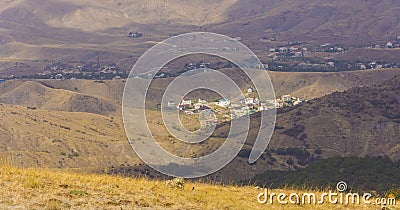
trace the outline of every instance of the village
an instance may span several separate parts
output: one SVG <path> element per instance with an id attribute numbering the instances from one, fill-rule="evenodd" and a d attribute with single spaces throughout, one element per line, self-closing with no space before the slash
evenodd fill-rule
<path id="1" fill-rule="evenodd" d="M 400 64 L 398 61 L 367 60 L 340 60 L 334 58 L 337 56 L 343 55 L 355 46 L 352 46 L 340 44 L 326 43 L 317 45 L 304 42 L 295 41 L 284 44 L 281 43 L 272 48 L 266 49 L 267 56 L 272 60 L 265 64 L 267 70 L 275 71 L 298 72 L 321 72 L 340 71 L 363 70 L 390 68 L 398 68 Z M 393 40 L 372 43 L 365 46 L 358 46 L 362 49 L 384 49 L 388 50 L 400 48 L 400 36 L 396 36 Z M 269 39 L 265 38 L 262 40 L 272 43 L 276 41 L 274 38 Z M 317 60 L 316 57 L 320 57 Z"/>
<path id="2" fill-rule="evenodd" d="M 294 41 L 293 42 L 281 43 L 277 44 L 270 48 L 265 50 L 266 56 L 271 60 L 263 62 L 263 66 L 266 70 L 284 72 L 334 72 L 343 71 L 364 70 L 398 68 L 400 65 L 399 61 L 362 60 L 339 60 L 335 59 L 335 55 L 341 55 L 350 50 L 350 46 L 329 43 L 314 45 L 306 42 Z M 129 74 L 129 70 L 112 62 L 100 62 L 100 56 L 97 56 L 97 61 L 92 61 L 73 63 L 66 63 L 62 61 L 56 61 L 47 63 L 44 67 L 44 71 L 33 75 L 13 76 L 6 78 L 0 78 L 4 80 L 20 78 L 33 79 L 54 79 L 61 80 L 68 79 L 115 80 L 126 79 Z M 146 75 L 146 77 L 150 76 L 156 78 L 165 78 L 178 76 L 180 73 L 195 69 L 207 68 L 214 69 L 235 68 L 235 65 L 229 62 L 219 62 L 213 63 L 209 61 L 202 61 L 200 62 L 194 62 L 186 63 L 178 73 L 174 72 L 165 71 L 167 67 L 163 67 L 164 71 L 159 73 L 155 75 Z M 396 36 L 393 40 L 382 42 L 373 43 L 361 47 L 365 49 L 393 49 L 400 48 L 400 36 Z M 30 65 L 23 62 L 16 62 L 13 68 L 16 70 L 30 68 Z M 132 39 L 140 38 L 144 35 L 137 32 L 129 32 L 128 37 Z M 273 43 L 278 42 L 273 38 L 262 38 L 264 42 L 269 42 Z M 241 37 L 237 37 L 231 40 L 241 41 Z M 259 65 L 254 67 L 261 69 Z M 317 57 L 323 55 L 325 57 Z"/>
<path id="3" fill-rule="evenodd" d="M 203 112 L 206 113 L 212 112 L 216 115 L 217 119 L 224 121 L 235 119 L 243 116 L 252 114 L 263 111 L 270 110 L 275 108 L 278 109 L 286 107 L 298 106 L 300 104 L 306 101 L 297 97 L 293 97 L 289 95 L 284 95 L 273 100 L 262 101 L 254 95 L 254 88 L 250 86 L 247 90 L 246 97 L 244 100 L 240 100 L 239 103 L 233 103 L 229 98 L 223 98 L 217 99 L 213 101 L 209 101 L 201 99 L 191 100 L 183 100 L 178 104 L 172 101 L 168 101 L 168 109 L 177 109 L 183 113 L 189 115 L 197 115 Z"/>

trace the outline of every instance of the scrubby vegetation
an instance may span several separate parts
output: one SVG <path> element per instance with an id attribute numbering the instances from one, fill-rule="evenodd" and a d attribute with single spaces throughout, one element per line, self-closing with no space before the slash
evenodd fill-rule
<path id="1" fill-rule="evenodd" d="M 366 157 L 362 158 L 358 157 L 335 157 L 333 158 L 321 160 L 303 169 L 295 171 L 266 171 L 265 173 L 258 175 L 251 179 L 248 183 L 255 183 L 261 186 L 266 186 L 274 188 L 279 188 L 287 186 L 291 186 L 301 188 L 305 186 L 322 188 L 335 186 L 340 181 L 345 181 L 351 189 L 363 191 L 375 191 L 382 195 L 383 195 L 390 190 L 396 192 L 394 189 L 400 189 L 400 181 L 399 177 L 400 171 L 400 162 L 392 162 L 390 159 L 382 157 Z M 399 197 L 400 193 L 395 196 Z"/>

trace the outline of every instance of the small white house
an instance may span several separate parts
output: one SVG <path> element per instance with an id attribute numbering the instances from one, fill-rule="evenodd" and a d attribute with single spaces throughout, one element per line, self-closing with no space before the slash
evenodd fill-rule
<path id="1" fill-rule="evenodd" d="M 245 100 L 245 104 L 248 105 L 254 105 L 255 103 L 255 98 L 246 98 Z"/>
<path id="2" fill-rule="evenodd" d="M 293 98 L 289 95 L 283 95 L 281 98 L 283 102 L 290 102 L 292 99 Z"/>
<path id="3" fill-rule="evenodd" d="M 248 86 L 247 92 L 249 93 L 253 93 L 254 91 L 254 89 L 251 85 L 249 88 Z"/>
<path id="4" fill-rule="evenodd" d="M 182 100 L 180 104 L 181 105 L 192 105 L 192 101 L 190 100 Z"/>
<path id="5" fill-rule="evenodd" d="M 298 105 L 302 103 L 302 100 L 299 98 L 297 98 L 293 103 L 294 106 Z"/>
<path id="6" fill-rule="evenodd" d="M 55 77 L 56 80 L 64 80 L 64 75 L 60 74 L 57 74 Z"/>
<path id="7" fill-rule="evenodd" d="M 166 105 L 170 108 L 178 107 L 177 106 L 177 104 L 176 103 L 172 101 L 168 101 L 168 105 Z"/>
<path id="8" fill-rule="evenodd" d="M 280 48 L 279 49 L 280 53 L 284 53 L 288 51 L 288 48 L 286 47 L 282 47 Z"/>
<path id="9" fill-rule="evenodd" d="M 200 109 L 203 105 L 203 103 L 195 103 L 194 106 L 195 109 Z"/>
<path id="10" fill-rule="evenodd" d="M 387 48 L 393 48 L 394 47 L 393 44 L 394 43 L 388 42 L 386 45 Z"/>
<path id="11" fill-rule="evenodd" d="M 229 99 L 223 98 L 217 102 L 216 105 L 223 107 L 227 107 L 230 106 L 231 103 Z"/>
<path id="12" fill-rule="evenodd" d="M 208 102 L 205 100 L 203 100 L 199 98 L 198 101 L 198 103 L 205 104 Z"/>

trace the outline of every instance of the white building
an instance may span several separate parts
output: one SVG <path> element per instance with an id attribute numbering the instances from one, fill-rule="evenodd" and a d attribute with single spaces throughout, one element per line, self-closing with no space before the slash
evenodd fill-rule
<path id="1" fill-rule="evenodd" d="M 261 103 L 259 107 L 258 106 L 258 111 L 262 111 L 269 110 L 267 109 L 271 107 L 268 107 L 266 103 Z"/>
<path id="2" fill-rule="evenodd" d="M 177 106 L 177 104 L 176 103 L 172 101 L 168 101 L 168 105 L 166 105 L 170 108 L 178 107 Z"/>
<path id="3" fill-rule="evenodd" d="M 283 95 L 281 98 L 283 102 L 290 102 L 292 99 L 293 98 L 289 95 Z"/>
<path id="4" fill-rule="evenodd" d="M 299 98 L 297 98 L 293 103 L 294 106 L 298 105 L 302 103 L 302 100 Z"/>
<path id="5" fill-rule="evenodd" d="M 245 104 L 248 105 L 254 105 L 255 103 L 255 98 L 246 98 L 245 100 Z"/>
<path id="6" fill-rule="evenodd" d="M 180 104 L 181 105 L 192 105 L 192 101 L 190 100 L 182 100 Z"/>
<path id="7" fill-rule="evenodd" d="M 229 99 L 223 98 L 217 102 L 216 105 L 223 107 L 227 107 L 230 106 L 231 103 Z"/>
<path id="8" fill-rule="evenodd" d="M 195 103 L 194 106 L 195 109 L 200 109 L 203 105 L 203 103 Z"/>
<path id="9" fill-rule="evenodd" d="M 55 77 L 56 80 L 64 80 L 64 76 L 61 74 L 57 74 Z"/>
<path id="10" fill-rule="evenodd" d="M 199 98 L 198 101 L 198 103 L 205 104 L 208 102 L 205 100 L 203 100 Z"/>
<path id="11" fill-rule="evenodd" d="M 281 108 L 285 105 L 284 104 L 281 100 L 276 100 L 275 102 L 275 106 L 274 104 L 275 108 Z"/>

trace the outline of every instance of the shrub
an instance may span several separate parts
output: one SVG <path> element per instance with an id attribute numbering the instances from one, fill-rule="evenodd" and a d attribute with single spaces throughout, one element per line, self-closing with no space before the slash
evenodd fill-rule
<path id="1" fill-rule="evenodd" d="M 304 132 L 305 128 L 303 125 L 299 125 L 295 124 L 293 127 L 284 131 L 284 132 L 282 133 L 295 138 L 296 137 L 303 132 Z"/>
<path id="2" fill-rule="evenodd" d="M 314 154 L 319 155 L 321 155 L 322 154 L 322 150 L 320 149 L 315 149 Z"/>

